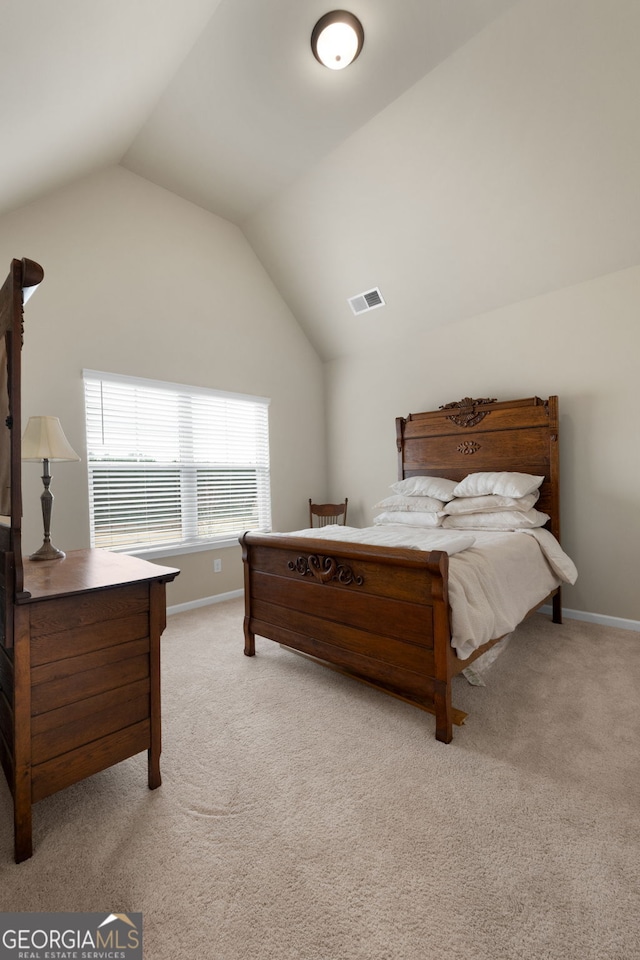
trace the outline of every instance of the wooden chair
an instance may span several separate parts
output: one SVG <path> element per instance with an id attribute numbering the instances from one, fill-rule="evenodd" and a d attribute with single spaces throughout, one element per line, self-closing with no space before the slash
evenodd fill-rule
<path id="1" fill-rule="evenodd" d="M 309 507 L 310 527 L 316 526 L 321 527 L 330 524 L 338 524 L 345 525 L 347 513 L 348 499 L 346 497 L 343 503 L 336 503 L 314 504 L 310 497 L 309 502 Z"/>

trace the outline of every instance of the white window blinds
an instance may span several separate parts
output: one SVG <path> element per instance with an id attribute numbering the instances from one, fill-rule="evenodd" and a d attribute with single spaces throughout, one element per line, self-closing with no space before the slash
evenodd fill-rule
<path id="1" fill-rule="evenodd" d="M 91 534 L 91 546 L 134 552 L 146 549 L 196 548 L 236 539 L 245 529 L 267 531 L 271 528 L 267 399 L 84 370 Z"/>

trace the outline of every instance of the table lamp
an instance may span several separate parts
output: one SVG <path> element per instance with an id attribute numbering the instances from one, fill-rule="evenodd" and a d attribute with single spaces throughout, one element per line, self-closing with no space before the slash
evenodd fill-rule
<path id="1" fill-rule="evenodd" d="M 44 542 L 38 551 L 30 556 L 30 560 L 48 560 L 65 558 L 65 554 L 51 543 L 50 533 L 52 506 L 54 497 L 49 488 L 51 479 L 49 468 L 49 461 L 79 461 L 80 458 L 71 447 L 63 431 L 59 418 L 52 416 L 35 416 L 29 418 L 22 440 L 22 461 L 43 461 L 43 473 L 42 478 L 44 489 L 41 495 L 41 500 L 44 529 Z"/>

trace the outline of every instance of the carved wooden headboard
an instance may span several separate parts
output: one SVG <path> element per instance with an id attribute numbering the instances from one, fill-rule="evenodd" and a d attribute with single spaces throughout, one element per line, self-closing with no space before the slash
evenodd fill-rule
<path id="1" fill-rule="evenodd" d="M 503 402 L 490 398 L 473 399 L 469 398 L 446 404 L 435 411 L 410 415 L 396 420 L 399 479 L 419 475 L 430 475 L 460 480 L 471 473 L 490 471 L 522 472 L 545 477 L 536 507 L 550 516 L 548 527 L 556 538 L 560 540 L 559 485 L 559 435 L 558 396 L 551 396 L 546 401 L 537 397 Z"/>
<path id="2" fill-rule="evenodd" d="M 33 291 L 43 279 L 44 271 L 40 265 L 28 259 L 13 259 L 6 279 L 0 290 L 0 516 L 8 518 L 0 524 L 0 550 L 3 555 L 3 563 L 9 563 L 16 595 L 23 591 L 21 541 L 22 500 L 21 487 L 21 353 L 23 337 L 23 306 Z"/>

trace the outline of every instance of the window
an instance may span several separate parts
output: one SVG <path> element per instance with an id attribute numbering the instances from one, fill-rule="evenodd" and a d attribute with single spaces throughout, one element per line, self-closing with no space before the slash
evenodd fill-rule
<path id="1" fill-rule="evenodd" d="M 91 534 L 91 545 L 126 552 L 173 553 L 234 542 L 245 529 L 267 531 L 271 528 L 268 429 L 268 399 L 84 370 Z"/>

